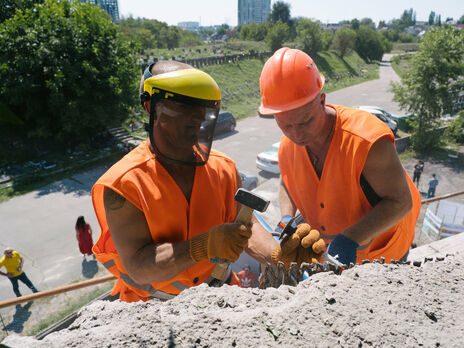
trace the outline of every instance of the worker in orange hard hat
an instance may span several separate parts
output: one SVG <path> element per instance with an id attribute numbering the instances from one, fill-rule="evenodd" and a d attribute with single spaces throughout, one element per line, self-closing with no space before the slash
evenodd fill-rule
<path id="1" fill-rule="evenodd" d="M 236 261 L 244 250 L 261 263 L 277 260 L 307 262 L 312 260 L 309 252 L 297 253 L 300 248 L 298 244 L 282 249 L 272 236 L 253 217 L 252 224 L 242 224 L 235 221 L 239 207 L 234 199 L 235 193 L 241 185 L 241 179 L 233 160 L 222 153 L 211 149 L 214 130 L 219 112 L 221 96 L 218 85 L 210 75 L 181 62 L 169 61 L 159 61 L 148 66 L 141 79 L 140 90 L 140 101 L 149 118 L 147 140 L 131 151 L 99 178 L 92 190 L 92 201 L 102 231 L 92 250 L 97 258 L 118 279 L 111 294 L 126 302 L 145 301 L 152 299 L 170 300 L 185 289 L 205 283 L 209 285 L 239 284 L 239 279 L 229 268 L 222 279 L 216 280 L 213 276 L 213 271 L 218 260 Z M 200 134 L 201 123 L 210 121 L 213 125 L 208 134 Z"/>
<path id="2" fill-rule="evenodd" d="M 383 257 L 388 261 L 404 259 L 413 240 L 416 221 L 420 210 L 420 196 L 412 181 L 402 166 L 396 152 L 394 135 L 386 125 L 368 112 L 337 105 L 326 104 L 326 94 L 321 92 L 324 85 L 324 79 L 313 60 L 305 53 L 297 49 L 281 48 L 268 60 L 263 68 L 260 79 L 262 102 L 259 108 L 261 115 L 273 114 L 278 125 L 284 133 L 280 143 L 279 160 L 281 179 L 279 198 L 282 221 L 287 221 L 299 210 L 305 220 L 318 230 L 328 245 L 325 257 L 347 265 L 367 259 L 373 260 Z"/>

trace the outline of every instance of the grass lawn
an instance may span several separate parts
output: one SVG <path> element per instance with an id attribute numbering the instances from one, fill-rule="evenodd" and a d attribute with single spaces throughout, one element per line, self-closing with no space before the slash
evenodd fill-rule
<path id="1" fill-rule="evenodd" d="M 410 68 L 410 64 L 411 58 L 414 56 L 411 54 L 401 54 L 403 55 L 399 55 L 392 58 L 392 67 L 397 74 L 401 77 L 403 77 L 404 73 L 408 71 Z"/>
<path id="2" fill-rule="evenodd" d="M 399 54 L 407 52 L 413 52 L 417 51 L 419 47 L 419 42 L 407 43 L 394 42 L 393 45 L 391 53 L 399 53 Z"/>

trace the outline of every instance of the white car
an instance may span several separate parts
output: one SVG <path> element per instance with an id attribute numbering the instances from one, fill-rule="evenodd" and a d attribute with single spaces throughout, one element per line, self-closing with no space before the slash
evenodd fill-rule
<path id="1" fill-rule="evenodd" d="M 267 149 L 257 155 L 256 164 L 258 168 L 264 171 L 269 172 L 275 174 L 280 174 L 280 171 L 278 163 L 278 153 L 280 142 L 277 142 Z"/>
<path id="2" fill-rule="evenodd" d="M 396 121 L 395 120 L 396 116 L 391 114 L 385 110 L 379 107 L 375 106 L 359 106 L 358 109 L 369 112 L 370 113 L 374 115 L 385 123 L 391 130 L 395 136 L 398 130 L 398 126 Z"/>

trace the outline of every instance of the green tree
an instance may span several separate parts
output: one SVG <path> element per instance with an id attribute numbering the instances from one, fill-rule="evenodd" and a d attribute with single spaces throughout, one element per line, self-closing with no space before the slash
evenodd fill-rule
<path id="1" fill-rule="evenodd" d="M 388 41 L 383 35 L 376 31 L 365 27 L 360 27 L 356 34 L 355 49 L 358 54 L 365 60 L 380 60 L 385 52 L 389 51 L 387 45 Z"/>
<path id="2" fill-rule="evenodd" d="M 353 49 L 356 41 L 356 33 L 354 30 L 350 29 L 341 29 L 336 32 L 334 37 L 333 44 L 334 49 L 336 49 L 339 53 L 342 58 L 350 51 Z"/>
<path id="3" fill-rule="evenodd" d="M 464 50 L 464 32 L 448 27 L 431 29 L 422 39 L 418 52 L 411 58 L 410 69 L 402 75 L 401 83 L 393 84 L 394 97 L 400 104 L 402 108 L 417 116 L 413 124 L 415 132 L 412 137 L 412 143 L 415 148 L 421 150 L 434 148 L 439 144 L 440 134 L 437 130 L 440 116 L 451 112 L 454 106 L 456 92 L 464 89 Z"/>
<path id="4" fill-rule="evenodd" d="M 322 50 L 326 51 L 327 49 L 328 51 L 333 42 L 334 36 L 332 30 L 323 30 L 322 33 Z"/>
<path id="5" fill-rule="evenodd" d="M 441 19 L 441 15 L 438 15 L 436 18 L 436 22 L 434 23 L 438 26 L 441 26 L 442 24 Z"/>
<path id="6" fill-rule="evenodd" d="M 39 4 L 44 2 L 44 0 L 2 0 L 0 3 L 0 23 L 14 16 L 16 10 L 22 11 L 26 9 L 32 8 L 35 4 Z"/>
<path id="7" fill-rule="evenodd" d="M 299 19 L 296 25 L 296 34 L 297 32 L 296 40 L 297 46 L 305 52 L 312 56 L 316 54 L 322 50 L 323 46 L 322 31 L 320 26 L 320 22 L 316 22 L 306 18 L 299 18 Z"/>
<path id="8" fill-rule="evenodd" d="M 288 24 L 279 21 L 272 24 L 269 29 L 265 38 L 265 41 L 269 47 L 272 52 L 273 52 L 282 47 L 283 43 L 289 36 L 289 32 L 290 32 Z"/>
<path id="9" fill-rule="evenodd" d="M 464 24 L 464 15 L 462 15 L 457 22 L 459 24 Z"/>
<path id="10" fill-rule="evenodd" d="M 153 48 L 157 46 L 157 41 L 155 37 L 150 30 L 149 30 L 145 28 L 141 28 L 135 32 L 135 36 L 134 38 L 140 45 L 141 49 L 146 49 Z"/>
<path id="11" fill-rule="evenodd" d="M 434 11 L 431 11 L 429 15 L 428 23 L 430 26 L 434 25 L 435 21 L 435 17 L 436 15 Z"/>
<path id="12" fill-rule="evenodd" d="M 371 18 L 366 18 L 368 17 L 361 19 L 360 24 L 360 26 L 368 27 L 368 28 L 376 30 L 375 29 L 375 24 Z"/>
<path id="13" fill-rule="evenodd" d="M 358 19 L 356 18 L 352 20 L 350 24 L 351 29 L 356 30 L 358 30 L 360 26 L 360 23 Z"/>
<path id="14" fill-rule="evenodd" d="M 230 29 L 228 24 L 222 24 L 217 30 L 217 34 L 222 36 L 223 35 L 227 34 L 228 30 Z"/>
<path id="15" fill-rule="evenodd" d="M 257 41 L 263 41 L 267 34 L 268 29 L 267 28 L 267 23 L 251 23 L 243 25 L 242 25 L 240 33 L 240 40 Z"/>
<path id="16" fill-rule="evenodd" d="M 447 129 L 447 133 L 452 139 L 458 143 L 463 144 L 464 144 L 464 111 L 460 111 L 457 118 L 451 122 L 451 123 Z"/>
<path id="17" fill-rule="evenodd" d="M 290 26 L 292 25 L 292 21 L 290 11 L 290 4 L 286 3 L 283 1 L 276 1 L 272 6 L 272 7 L 271 11 L 269 15 L 268 21 L 275 23 L 279 21 L 285 23 Z"/>
<path id="18" fill-rule="evenodd" d="M 104 11 L 95 6 L 74 1 L 47 0 L 44 4 L 23 11 L 17 10 L 15 16 L 0 24 L 0 103 L 7 107 L 25 126 L 10 128 L 0 127 L 2 131 L 12 131 L 16 136 L 27 137 L 33 139 L 64 143 L 72 139 L 77 142 L 84 143 L 99 132 L 125 118 L 129 107 L 136 104 L 138 72 L 135 62 L 134 50 L 122 40 L 116 26 Z"/>

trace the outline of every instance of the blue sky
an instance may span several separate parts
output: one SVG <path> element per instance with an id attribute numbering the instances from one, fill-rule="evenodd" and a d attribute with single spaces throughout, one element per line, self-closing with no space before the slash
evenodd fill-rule
<path id="1" fill-rule="evenodd" d="M 431 10 L 441 15 L 442 21 L 449 17 L 457 19 L 464 14 L 464 0 L 369 0 L 286 0 L 291 6 L 291 13 L 292 17 L 300 16 L 317 19 L 324 23 L 331 22 L 337 22 L 341 20 L 348 19 L 369 17 L 377 23 L 381 20 L 387 21 L 400 16 L 405 9 L 413 8 L 416 13 L 417 20 L 427 20 Z M 238 0 L 170 0 L 166 1 L 154 0 L 118 0 L 120 16 L 126 16 L 142 17 L 159 20 L 174 25 L 183 21 L 198 21 L 205 26 L 226 23 L 232 26 L 237 25 L 237 8 Z M 271 5 L 277 0 L 271 0 Z"/>

